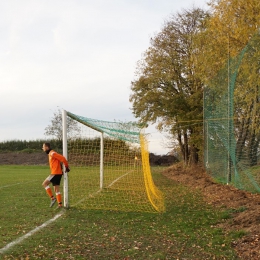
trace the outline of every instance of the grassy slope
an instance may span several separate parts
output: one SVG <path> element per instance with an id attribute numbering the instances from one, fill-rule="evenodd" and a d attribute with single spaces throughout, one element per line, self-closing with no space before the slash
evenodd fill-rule
<path id="1" fill-rule="evenodd" d="M 193 259 L 237 259 L 231 247 L 231 240 L 235 238 L 236 234 L 225 234 L 214 225 L 221 221 L 225 214 L 209 207 L 203 202 L 201 194 L 192 192 L 187 188 L 161 176 L 158 170 L 161 168 L 153 168 L 156 185 L 165 193 L 167 212 L 162 214 L 138 213 L 130 213 L 95 210 L 81 210 L 77 208 L 71 208 L 61 217 L 57 221 L 25 240 L 20 244 L 13 247 L 3 255 L 3 259 L 62 259 Z M 56 210 L 48 208 L 48 199 L 40 184 L 49 170 L 45 167 L 29 167 L 0 166 L 0 225 L 1 229 L 0 248 L 56 215 Z M 4 188 L 4 185 L 17 185 Z M 3 172 L 8 172 L 8 175 L 3 175 Z M 21 181 L 23 185 L 18 185 Z"/>

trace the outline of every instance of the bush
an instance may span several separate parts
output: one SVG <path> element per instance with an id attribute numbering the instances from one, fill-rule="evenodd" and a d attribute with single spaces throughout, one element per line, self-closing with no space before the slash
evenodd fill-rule
<path id="1" fill-rule="evenodd" d="M 57 151 L 61 151 L 62 149 L 62 141 L 58 140 L 43 140 L 39 139 L 37 140 L 29 140 L 31 141 L 23 140 L 13 140 L 0 142 L 0 152 L 20 152 L 22 151 L 31 153 L 32 152 L 42 151 L 42 145 L 44 142 L 48 142 L 51 143 L 53 149 Z"/>

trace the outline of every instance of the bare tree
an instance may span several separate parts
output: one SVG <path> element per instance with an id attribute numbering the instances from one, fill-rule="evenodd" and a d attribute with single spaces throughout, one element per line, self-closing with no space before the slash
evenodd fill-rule
<path id="1" fill-rule="evenodd" d="M 60 109 L 57 110 L 59 111 L 54 112 L 51 122 L 45 129 L 45 133 L 43 133 L 47 136 L 52 136 L 56 138 L 57 140 L 61 141 L 62 139 L 62 113 Z M 76 121 L 69 117 L 67 117 L 67 131 L 68 137 L 76 136 L 80 131 L 77 121 Z"/>

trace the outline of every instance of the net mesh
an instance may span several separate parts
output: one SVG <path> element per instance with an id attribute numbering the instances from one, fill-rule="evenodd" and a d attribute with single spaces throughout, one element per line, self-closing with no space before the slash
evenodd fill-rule
<path id="1" fill-rule="evenodd" d="M 260 192 L 259 160 L 260 142 L 260 133 L 259 129 L 260 123 L 259 117 L 260 113 L 259 104 L 260 98 L 259 94 L 260 78 L 260 61 L 259 34 L 256 34 L 242 51 L 235 57 L 228 60 L 227 64 L 211 81 L 205 90 L 204 95 L 204 106 L 205 160 L 207 171 L 220 181 L 234 185 L 238 188 L 254 192 Z"/>
<path id="2" fill-rule="evenodd" d="M 132 122 L 123 123 L 121 122 L 110 122 L 92 119 L 80 116 L 67 112 L 67 115 L 77 121 L 80 131 L 74 136 L 68 140 L 68 159 L 71 166 L 72 170 L 69 174 L 69 197 L 70 205 L 90 209 L 100 209 L 126 211 L 157 212 L 164 212 L 164 201 L 162 193 L 158 190 L 153 181 L 150 169 L 149 160 L 149 154 L 147 148 L 147 142 L 145 135 L 141 134 L 141 129 L 139 125 Z"/>

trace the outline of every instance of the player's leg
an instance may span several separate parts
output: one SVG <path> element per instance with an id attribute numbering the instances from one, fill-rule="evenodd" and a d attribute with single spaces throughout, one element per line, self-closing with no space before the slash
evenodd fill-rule
<path id="1" fill-rule="evenodd" d="M 55 204 L 56 200 L 56 199 L 53 195 L 52 191 L 49 185 L 50 184 L 52 179 L 55 176 L 53 175 L 49 175 L 44 181 L 42 184 L 43 187 L 45 188 L 46 192 L 51 199 L 50 207 L 51 207 Z"/>
<path id="2" fill-rule="evenodd" d="M 53 181 L 51 181 L 54 187 L 55 195 L 56 193 L 56 198 L 60 208 L 62 207 L 62 199 L 60 191 L 60 184 L 62 176 L 61 174 L 59 175 L 55 175 L 55 177 L 51 180 Z"/>
<path id="3" fill-rule="evenodd" d="M 62 207 L 62 199 L 60 191 L 60 185 L 55 185 L 54 188 L 54 192 L 55 190 L 56 197 L 59 207 Z"/>

